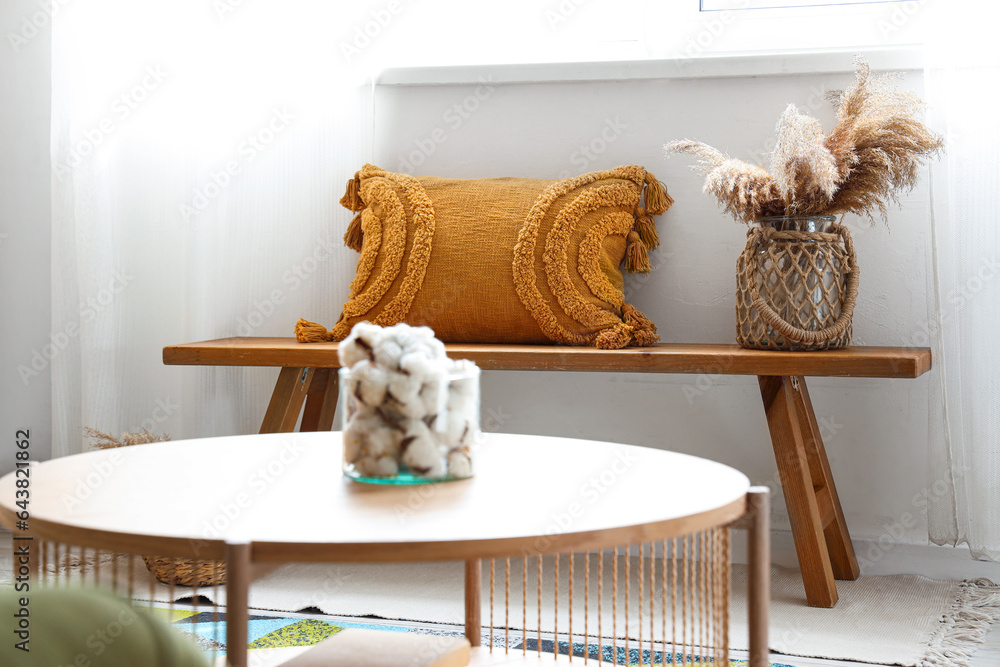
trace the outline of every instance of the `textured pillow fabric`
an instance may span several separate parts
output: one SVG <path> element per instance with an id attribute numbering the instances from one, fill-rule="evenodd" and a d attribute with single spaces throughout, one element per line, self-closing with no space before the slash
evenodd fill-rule
<path id="1" fill-rule="evenodd" d="M 26 667 L 52 667 L 62 665 L 88 665 L 104 667 L 210 667 L 208 658 L 195 644 L 158 616 L 133 608 L 128 602 L 102 590 L 69 588 L 41 588 L 37 590 L 33 587 L 29 595 L 12 590 L 0 591 L 0 615 L 3 619 L 4 636 L 0 646 L 0 665 Z M 30 628 L 16 632 L 19 622 L 19 614 L 28 614 Z"/>
<path id="2" fill-rule="evenodd" d="M 348 184 L 342 205 L 359 213 L 345 233 L 345 244 L 361 252 L 349 297 L 333 330 L 302 320 L 295 326 L 299 341 L 343 340 L 354 324 L 366 320 L 384 327 L 400 322 L 431 327 L 444 342 L 588 345 L 605 348 L 649 345 L 657 340 L 655 325 L 624 301 L 621 262 L 628 271 L 649 271 L 647 251 L 659 243 L 651 215 L 662 213 L 672 202 L 664 187 L 641 166 L 625 166 L 564 180 L 513 178 L 459 179 L 408 176 L 365 165 Z"/>

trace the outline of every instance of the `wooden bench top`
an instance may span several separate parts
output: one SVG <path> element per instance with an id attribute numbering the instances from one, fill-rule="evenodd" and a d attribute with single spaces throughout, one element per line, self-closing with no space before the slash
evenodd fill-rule
<path id="1" fill-rule="evenodd" d="M 448 344 L 448 356 L 473 360 L 483 370 L 635 372 L 740 375 L 899 378 L 917 378 L 931 368 L 931 348 L 855 346 L 836 350 L 800 352 L 748 350 L 732 344 L 699 344 L 661 343 L 650 347 L 613 350 L 551 345 Z M 294 338 L 262 337 L 237 337 L 168 346 L 163 349 L 163 363 L 169 365 L 245 366 L 338 368 L 337 342 L 300 344 Z"/>

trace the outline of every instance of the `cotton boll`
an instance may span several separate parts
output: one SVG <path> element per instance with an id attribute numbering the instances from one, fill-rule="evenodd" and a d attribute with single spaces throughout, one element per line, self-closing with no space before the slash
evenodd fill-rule
<path id="1" fill-rule="evenodd" d="M 400 360 L 400 369 L 405 372 L 425 382 L 430 375 L 435 374 L 440 374 L 441 365 L 437 362 L 428 358 L 422 351 L 407 351 Z"/>
<path id="2" fill-rule="evenodd" d="M 414 473 L 425 476 L 441 476 L 445 470 L 445 461 L 436 439 L 423 421 L 419 420 L 411 420 L 407 425 L 407 432 L 404 436 L 401 444 L 402 454 L 402 462 Z"/>
<path id="3" fill-rule="evenodd" d="M 385 401 L 389 378 L 386 372 L 368 360 L 361 360 L 351 369 L 350 378 L 350 392 L 358 401 L 370 407 L 376 407 Z"/>
<path id="4" fill-rule="evenodd" d="M 368 435 L 372 430 L 380 427 L 381 421 L 377 415 L 372 412 L 366 413 L 357 413 L 348 420 L 343 433 L 343 443 L 345 460 L 350 463 L 356 462 L 365 455 L 365 449 L 368 442 Z"/>
<path id="5" fill-rule="evenodd" d="M 429 329 L 425 327 L 413 328 L 414 332 L 404 350 L 406 354 L 420 354 L 432 361 L 442 360 L 447 358 L 444 344 L 440 341 L 433 337 L 433 332 Z M 424 333 L 429 331 L 429 335 Z"/>
<path id="6" fill-rule="evenodd" d="M 371 427 L 367 434 L 364 452 L 366 456 L 390 456 L 398 459 L 403 434 L 396 426 L 380 418 Z"/>
<path id="7" fill-rule="evenodd" d="M 407 347 L 414 338 L 413 330 L 414 328 L 404 323 L 399 323 L 385 329 L 386 335 L 403 349 Z"/>
<path id="8" fill-rule="evenodd" d="M 436 338 L 434 332 L 430 327 L 424 326 L 418 326 L 414 327 L 408 326 L 408 332 L 411 338 L 415 341 L 423 341 Z"/>
<path id="9" fill-rule="evenodd" d="M 471 453 L 466 449 L 457 449 L 452 451 L 448 454 L 447 461 L 447 471 L 450 476 L 463 478 L 473 476 Z"/>
<path id="10" fill-rule="evenodd" d="M 363 449 L 366 438 L 363 431 L 344 431 L 343 436 L 344 458 L 347 463 L 356 463 L 362 456 Z"/>
<path id="11" fill-rule="evenodd" d="M 425 414 L 430 415 L 435 415 L 445 410 L 447 405 L 447 394 L 448 390 L 447 377 L 445 373 L 441 372 L 432 375 L 426 379 L 420 391 L 419 397 L 425 409 Z"/>
<path id="12" fill-rule="evenodd" d="M 475 424 L 470 420 L 449 410 L 439 415 L 435 427 L 440 441 L 448 450 L 471 444 L 476 430 Z"/>
<path id="13" fill-rule="evenodd" d="M 446 349 L 444 343 L 436 338 L 432 338 L 425 343 L 428 347 L 431 354 L 430 358 L 442 360 L 447 358 Z"/>
<path id="14" fill-rule="evenodd" d="M 416 401 L 422 386 L 422 379 L 418 376 L 412 374 L 399 372 L 390 374 L 388 385 L 388 391 L 391 395 L 392 399 L 401 404 L 408 404 Z"/>
<path id="15" fill-rule="evenodd" d="M 373 352 L 382 335 L 382 328 L 367 322 L 362 322 L 355 325 L 349 335 L 338 346 L 338 356 L 341 366 L 351 368 L 361 360 L 373 360 Z"/>
<path id="16" fill-rule="evenodd" d="M 373 416 L 375 413 L 375 408 L 364 404 L 355 396 L 351 393 L 353 389 L 347 390 L 346 403 L 343 407 L 345 411 L 347 420 L 349 420 L 359 415 L 366 416 Z M 349 387 L 354 386 L 349 384 Z"/>
<path id="17" fill-rule="evenodd" d="M 387 477 L 397 475 L 399 471 L 398 463 L 395 458 L 389 456 L 373 457 L 368 456 L 361 459 L 355 463 L 355 471 L 362 476 L 367 477 Z"/>
<path id="18" fill-rule="evenodd" d="M 380 367 L 388 371 L 394 372 L 399 370 L 399 365 L 400 359 L 403 355 L 403 350 L 401 346 L 388 335 L 385 334 L 374 349 L 374 362 Z"/>

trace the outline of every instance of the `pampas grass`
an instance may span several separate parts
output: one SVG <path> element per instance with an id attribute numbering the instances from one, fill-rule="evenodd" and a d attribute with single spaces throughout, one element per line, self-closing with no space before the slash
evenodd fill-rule
<path id="1" fill-rule="evenodd" d="M 683 140 L 665 145 L 666 152 L 681 152 L 697 155 L 700 159 L 697 169 L 705 175 L 704 191 L 715 196 L 724 210 L 739 221 L 748 223 L 764 215 L 780 215 L 784 208 L 777 183 L 765 169 L 728 156 L 702 142 Z"/>
<path id="2" fill-rule="evenodd" d="M 942 150 L 944 140 L 920 121 L 924 105 L 914 94 L 892 90 L 889 76 L 874 77 L 866 60 L 860 55 L 855 60 L 856 81 L 846 90 L 831 93 L 829 99 L 837 105 L 837 125 L 824 137 L 819 121 L 802 113 L 793 105 L 789 105 L 779 119 L 776 129 L 777 143 L 768 160 L 769 170 L 728 156 L 704 143 L 688 140 L 675 141 L 664 145 L 665 151 L 692 154 L 700 158 L 696 168 L 705 175 L 704 191 L 715 196 L 721 207 L 738 221 L 748 223 L 765 216 L 806 214 L 829 215 L 852 213 L 868 217 L 874 225 L 876 212 L 886 221 L 889 204 L 898 203 L 898 192 L 915 186 L 922 164 Z"/>
<path id="3" fill-rule="evenodd" d="M 166 434 L 154 434 L 144 427 L 141 432 L 129 433 L 123 433 L 117 437 L 90 427 L 84 427 L 84 434 L 93 440 L 92 446 L 98 449 L 109 449 L 148 443 L 170 441 L 170 436 Z"/>

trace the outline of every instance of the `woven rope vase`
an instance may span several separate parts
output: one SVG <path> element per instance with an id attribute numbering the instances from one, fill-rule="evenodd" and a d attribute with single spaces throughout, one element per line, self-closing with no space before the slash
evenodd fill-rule
<path id="1" fill-rule="evenodd" d="M 747 243 L 737 262 L 736 319 L 738 344 L 744 348 L 775 350 L 817 350 L 845 347 L 851 343 L 853 312 L 857 295 L 859 274 L 852 239 L 846 227 L 834 223 L 834 216 L 787 216 L 762 218 L 748 232 Z"/>

